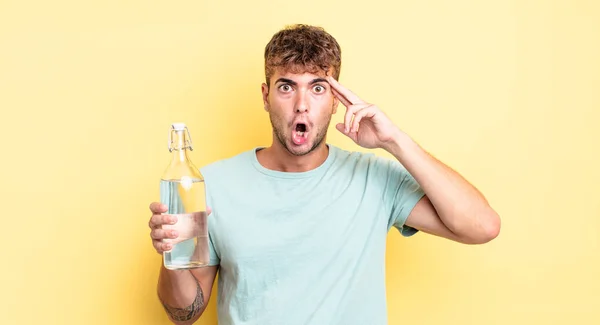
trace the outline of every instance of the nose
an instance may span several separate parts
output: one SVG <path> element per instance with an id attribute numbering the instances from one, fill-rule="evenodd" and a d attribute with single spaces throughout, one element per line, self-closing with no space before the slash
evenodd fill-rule
<path id="1" fill-rule="evenodd" d="M 309 107 L 307 96 L 308 95 L 302 92 L 299 92 L 298 98 L 296 102 L 295 108 L 295 112 L 298 113 L 304 113 L 308 111 L 308 105 Z"/>

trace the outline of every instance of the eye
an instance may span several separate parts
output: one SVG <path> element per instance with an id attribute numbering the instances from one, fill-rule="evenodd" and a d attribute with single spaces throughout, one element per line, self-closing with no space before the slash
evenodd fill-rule
<path id="1" fill-rule="evenodd" d="M 326 89 L 324 89 L 326 88 L 320 85 L 315 85 L 313 88 L 313 89 L 315 92 L 321 94 L 319 93 L 324 93 Z"/>
<path id="2" fill-rule="evenodd" d="M 292 87 L 288 84 L 282 84 L 284 85 L 280 85 L 279 88 L 282 92 L 286 92 L 286 93 L 291 91 L 292 89 Z"/>

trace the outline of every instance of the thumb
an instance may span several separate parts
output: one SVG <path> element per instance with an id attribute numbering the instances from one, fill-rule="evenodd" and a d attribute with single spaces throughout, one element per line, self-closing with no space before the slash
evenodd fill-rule
<path id="1" fill-rule="evenodd" d="M 342 133 L 347 134 L 343 131 L 345 130 L 345 126 L 344 123 L 339 123 L 337 124 L 336 125 L 336 129 Z"/>

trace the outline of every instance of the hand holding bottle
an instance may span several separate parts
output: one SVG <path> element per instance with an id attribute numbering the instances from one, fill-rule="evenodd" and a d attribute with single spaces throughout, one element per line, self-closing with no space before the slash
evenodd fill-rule
<path id="1" fill-rule="evenodd" d="M 150 204 L 150 209 L 152 215 L 149 221 L 149 226 L 151 230 L 150 235 L 154 247 L 159 254 L 170 251 L 173 247 L 176 244 L 197 236 L 201 226 L 201 220 L 205 220 L 203 212 L 190 214 L 189 217 L 178 218 L 176 215 L 164 214 L 169 209 L 159 202 L 154 202 Z M 207 206 L 207 215 L 210 215 L 211 209 Z"/>
<path id="2" fill-rule="evenodd" d="M 177 217 L 169 215 L 163 213 L 167 212 L 167 207 L 158 202 L 152 202 L 150 208 L 152 215 L 149 222 L 149 226 L 151 230 L 150 235 L 152 239 L 153 246 L 159 254 L 172 249 L 172 243 L 165 242 L 164 239 L 172 238 L 173 239 L 178 237 L 178 234 L 176 230 L 163 229 L 163 225 L 173 224 L 177 222 Z"/>

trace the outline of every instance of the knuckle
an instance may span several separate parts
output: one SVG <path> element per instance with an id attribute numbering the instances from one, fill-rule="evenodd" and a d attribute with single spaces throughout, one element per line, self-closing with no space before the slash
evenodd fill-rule
<path id="1" fill-rule="evenodd" d="M 153 246 L 157 252 L 161 252 L 160 242 L 156 241 L 153 241 Z"/>
<path id="2" fill-rule="evenodd" d="M 164 209 L 161 202 L 152 202 L 149 207 L 153 214 L 160 214 Z"/>
<path id="3" fill-rule="evenodd" d="M 150 219 L 149 224 L 150 228 L 155 228 L 157 226 L 157 222 L 155 221 L 157 221 L 155 215 L 153 215 Z"/>

